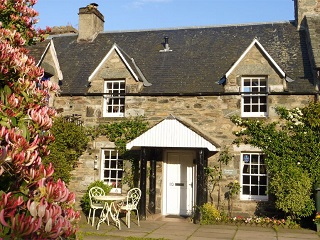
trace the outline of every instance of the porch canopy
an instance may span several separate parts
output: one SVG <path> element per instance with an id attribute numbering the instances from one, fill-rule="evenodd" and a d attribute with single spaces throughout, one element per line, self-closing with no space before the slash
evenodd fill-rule
<path id="1" fill-rule="evenodd" d="M 135 139 L 128 143 L 127 142 L 126 148 L 129 150 L 138 150 L 142 147 L 157 147 L 184 148 L 205 148 L 211 151 L 219 151 L 218 146 L 211 140 L 199 131 L 192 127 L 191 126 L 187 127 L 187 125 L 180 120 L 171 115 L 163 120 Z"/>

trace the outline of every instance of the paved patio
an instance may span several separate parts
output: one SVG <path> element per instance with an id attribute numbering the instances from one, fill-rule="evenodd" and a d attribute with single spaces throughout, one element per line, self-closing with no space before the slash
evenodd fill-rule
<path id="1" fill-rule="evenodd" d="M 79 233 L 79 238 L 85 240 L 111 239 L 116 240 L 122 240 L 131 237 L 178 240 L 198 240 L 203 239 L 232 240 L 246 240 L 250 239 L 255 240 L 319 240 L 320 236 L 316 231 L 304 229 L 285 229 L 280 227 L 276 230 L 272 228 L 249 226 L 217 225 L 203 225 L 191 223 L 188 219 L 174 218 L 165 218 L 161 216 L 156 216 L 140 221 L 140 228 L 137 224 L 136 218 L 131 220 L 131 229 L 128 229 L 124 222 L 125 218 L 121 218 L 121 230 L 119 230 L 111 220 L 110 226 L 101 223 L 99 231 L 87 223 L 84 215 L 82 215 Z"/>

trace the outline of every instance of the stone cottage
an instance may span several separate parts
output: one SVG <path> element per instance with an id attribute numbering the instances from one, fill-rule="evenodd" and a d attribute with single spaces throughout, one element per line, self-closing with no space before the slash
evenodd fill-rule
<path id="1" fill-rule="evenodd" d="M 193 215 L 194 206 L 200 206 L 208 201 L 208 189 L 206 184 L 205 167 L 217 165 L 217 160 L 222 149 L 228 148 L 233 158 L 227 166 L 223 166 L 222 201 L 222 205 L 227 206 L 224 194 L 227 190 L 224 186 L 230 181 L 238 180 L 241 186 L 241 191 L 234 204 L 234 213 L 245 215 L 253 215 L 257 210 L 257 206 L 268 202 L 269 198 L 266 192 L 268 185 L 268 174 L 265 168 L 263 151 L 244 145 L 236 146 L 232 144 L 234 137 L 232 133 L 236 128 L 229 117 L 236 114 L 246 118 L 260 118 L 270 120 L 277 118 L 274 106 L 299 107 L 318 100 L 319 88 L 320 53 L 318 48 L 320 36 L 317 28 L 320 24 L 320 0 L 294 0 L 295 21 L 236 25 L 119 32 L 104 32 L 104 17 L 95 4 L 79 8 L 79 30 L 75 32 L 50 36 L 47 40 L 33 47 L 31 52 L 46 72 L 45 77 L 60 84 L 61 94 L 50 98 L 50 103 L 64 115 L 79 115 L 86 126 L 95 126 L 101 123 L 119 121 L 129 117 L 142 116 L 150 123 L 150 129 L 126 145 L 127 149 L 140 152 L 140 187 L 143 193 L 140 205 L 140 213 L 144 218 L 150 213 L 160 213 L 164 215 Z M 90 183 L 96 180 L 103 180 L 107 184 L 113 184 L 115 193 L 122 191 L 122 158 L 115 149 L 114 143 L 102 137 L 90 142 L 90 148 L 79 160 L 79 165 L 73 172 L 74 178 L 69 187 L 77 193 L 78 201 Z M 218 193 L 214 192 L 213 200 L 217 201 Z"/>

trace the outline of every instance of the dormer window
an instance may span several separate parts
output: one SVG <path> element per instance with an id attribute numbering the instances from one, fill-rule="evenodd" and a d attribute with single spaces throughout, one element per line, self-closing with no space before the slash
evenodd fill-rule
<path id="1" fill-rule="evenodd" d="M 125 80 L 106 80 L 104 83 L 104 91 L 107 95 L 104 95 L 104 107 L 103 116 L 106 117 L 122 117 L 124 116 L 125 106 Z"/>
<path id="2" fill-rule="evenodd" d="M 242 77 L 241 82 L 242 101 L 241 108 L 242 108 L 241 115 L 243 117 L 266 117 L 267 115 L 267 95 L 268 91 L 267 84 L 267 78 L 265 77 Z"/>

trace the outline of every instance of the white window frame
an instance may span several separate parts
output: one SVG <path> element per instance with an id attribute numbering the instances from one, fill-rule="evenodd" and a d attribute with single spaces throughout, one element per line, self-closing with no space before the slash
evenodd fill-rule
<path id="1" fill-rule="evenodd" d="M 100 180 L 104 182 L 106 184 L 110 186 L 116 186 L 111 189 L 112 194 L 113 193 L 121 193 L 122 190 L 121 185 L 122 187 L 123 166 L 123 160 L 116 149 L 102 149 L 101 152 L 101 163 Z M 106 171 L 108 171 L 108 175 L 110 176 L 105 176 Z M 109 164 L 104 164 L 107 162 Z M 118 176 L 120 175 L 121 177 Z"/>
<path id="2" fill-rule="evenodd" d="M 125 95 L 124 97 L 125 89 L 125 81 L 126 80 L 123 79 L 119 80 L 105 80 L 104 83 L 104 93 L 106 93 L 107 94 L 102 97 L 104 98 L 103 105 L 103 116 L 106 117 L 124 117 L 125 109 Z M 119 95 L 116 94 L 119 93 Z"/>
<path id="3" fill-rule="evenodd" d="M 268 80 L 266 76 L 243 76 L 241 79 L 241 114 L 242 117 L 267 117 L 268 115 Z M 252 110 L 244 112 L 245 107 L 250 107 L 251 109 Z M 265 106 L 266 110 L 267 111 L 260 111 L 262 106 Z M 264 97 L 266 98 L 266 102 L 261 102 L 260 100 Z M 253 111 L 252 107 L 257 107 L 259 111 Z M 250 85 L 249 86 L 245 86 L 245 82 L 247 82 L 250 81 Z M 245 103 L 245 99 L 250 99 L 250 103 Z M 254 86 L 254 82 L 259 84 L 255 85 Z M 256 102 L 252 101 L 256 99 Z M 260 83 L 265 83 L 264 85 Z"/>
<path id="4" fill-rule="evenodd" d="M 268 201 L 268 195 L 265 191 L 265 196 L 264 194 L 259 192 L 260 191 L 260 187 L 266 187 L 266 191 L 268 188 L 268 176 L 265 162 L 262 164 L 260 162 L 263 156 L 265 158 L 264 154 L 260 152 L 243 152 L 242 154 L 241 152 L 240 169 L 240 187 L 241 185 L 240 192 L 240 200 L 249 200 Z M 258 188 L 257 189 L 258 193 L 257 195 L 252 195 L 250 190 L 254 187 Z M 258 156 L 257 160 L 259 160 L 256 162 L 251 162 L 252 157 L 253 155 Z M 244 189 L 249 187 L 249 190 L 250 194 L 244 194 Z M 260 179 L 261 177 L 265 177 L 265 185 L 264 182 L 260 183 Z M 252 183 L 253 179 L 257 179 L 256 183 Z M 250 181 L 244 181 L 245 176 Z M 249 155 L 249 163 L 247 157 L 245 157 Z M 255 174 L 252 170 L 256 171 Z M 264 169 L 263 171 L 262 165 Z M 245 174 L 244 170 L 246 170 Z M 244 167 L 247 166 L 246 168 Z"/>

